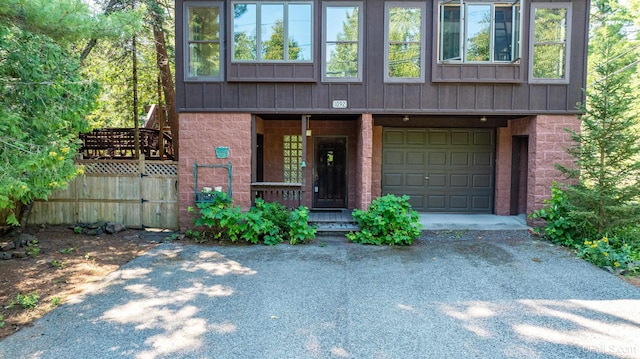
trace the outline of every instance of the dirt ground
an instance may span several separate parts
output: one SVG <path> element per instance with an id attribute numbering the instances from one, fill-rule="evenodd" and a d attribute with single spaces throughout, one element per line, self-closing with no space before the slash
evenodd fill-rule
<path id="1" fill-rule="evenodd" d="M 39 253 L 21 258 L 0 260 L 0 339 L 10 335 L 21 328 L 28 325 L 67 300 L 82 293 L 127 262 L 140 255 L 157 244 L 154 240 L 145 239 L 140 230 L 127 230 L 114 234 L 104 234 L 96 236 L 75 233 L 72 228 L 57 226 L 48 227 L 28 227 L 23 232 L 34 235 L 38 241 L 37 246 Z M 18 294 L 30 298 L 37 296 L 37 305 L 32 309 L 25 309 L 18 301 Z M 10 237 L 0 237 L 0 247 L 13 249 L 13 244 L 8 244 Z M 9 249 L 6 253 L 16 252 Z"/>
<path id="2" fill-rule="evenodd" d="M 0 340 L 28 325 L 67 300 L 88 290 L 106 276 L 124 264 L 147 251 L 158 243 L 157 238 L 139 230 L 128 230 L 114 234 L 103 234 L 96 236 L 77 234 L 71 228 L 58 226 L 32 227 L 24 229 L 25 233 L 33 234 L 38 240 L 39 254 L 0 261 Z M 17 295 L 32 296 L 37 295 L 38 301 L 34 309 L 25 309 L 17 301 Z M 623 279 L 640 288 L 640 277 L 622 277 Z M 0 247 L 13 248 L 8 237 L 0 237 Z"/>

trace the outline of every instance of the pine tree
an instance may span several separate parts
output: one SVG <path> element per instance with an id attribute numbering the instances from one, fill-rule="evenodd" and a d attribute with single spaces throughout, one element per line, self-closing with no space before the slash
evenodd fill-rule
<path id="1" fill-rule="evenodd" d="M 576 159 L 576 168 L 557 166 L 560 170 L 577 180 L 576 184 L 568 187 L 566 192 L 574 210 L 570 214 L 575 224 L 603 235 L 609 229 L 640 221 L 640 208 L 632 203 L 640 198 L 640 140 L 637 128 L 637 115 L 632 112 L 632 103 L 638 100 L 630 84 L 630 79 L 636 68 L 634 63 L 639 55 L 625 36 L 623 29 L 627 22 L 624 13 L 615 0 L 601 0 L 594 3 L 595 7 L 590 51 L 591 71 L 590 82 L 585 91 L 586 105 L 580 105 L 583 112 L 581 133 L 571 132 L 575 145 L 567 151 Z"/>

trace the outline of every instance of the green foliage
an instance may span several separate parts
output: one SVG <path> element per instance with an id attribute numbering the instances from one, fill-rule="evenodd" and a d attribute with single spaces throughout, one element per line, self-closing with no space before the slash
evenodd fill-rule
<path id="1" fill-rule="evenodd" d="M 639 55 L 625 34 L 623 29 L 629 21 L 614 0 L 602 0 L 594 3 L 593 25 L 591 31 L 589 70 L 589 84 L 585 92 L 587 105 L 580 105 L 583 112 L 581 132 L 570 132 L 575 145 L 567 151 L 576 161 L 576 166 L 571 168 L 558 166 L 561 171 L 578 182 L 566 188 L 569 201 L 573 207 L 570 214 L 578 226 L 584 224 L 594 229 L 599 236 L 617 227 L 624 226 L 630 223 L 637 223 L 640 219 L 640 211 L 637 205 L 633 205 L 640 197 L 640 134 L 637 129 L 637 114 L 632 111 L 632 103 L 638 101 L 638 94 L 630 85 L 630 80 L 637 67 L 633 65 Z"/>
<path id="2" fill-rule="evenodd" d="M 66 248 L 60 249 L 60 253 L 65 254 L 70 254 L 74 252 L 75 250 L 75 248 L 73 247 L 68 247 L 70 248 Z"/>
<path id="3" fill-rule="evenodd" d="M 28 256 L 34 257 L 40 254 L 40 250 L 37 239 L 32 241 L 32 242 L 28 244 L 26 248 L 26 252 Z"/>
<path id="4" fill-rule="evenodd" d="M 628 269 L 635 269 L 638 253 L 634 251 L 628 244 L 624 243 L 620 244 L 620 241 L 615 238 L 610 239 L 605 236 L 598 240 L 594 241 L 584 241 L 578 250 L 578 256 L 600 267 L 608 267 L 616 271 Z"/>
<path id="5" fill-rule="evenodd" d="M 212 239 L 227 239 L 233 242 L 241 240 L 254 244 L 261 243 L 268 245 L 274 245 L 288 239 L 290 243 L 294 244 L 303 242 L 315 236 L 315 229 L 309 228 L 307 223 L 308 215 L 308 210 L 302 207 L 291 213 L 281 204 L 273 202 L 267 203 L 260 199 L 256 199 L 256 205 L 245 213 L 238 207 L 232 207 L 231 202 L 225 193 L 217 192 L 210 202 L 197 203 L 198 211 L 190 207 L 189 211 L 198 215 L 195 221 L 196 226 L 204 226 L 210 228 L 206 233 L 202 232 L 195 237 L 196 241 L 203 242 Z"/>
<path id="6" fill-rule="evenodd" d="M 0 119 L 0 198 L 0 209 L 9 209 L 8 224 L 19 225 L 15 212 L 17 203 L 27 204 L 36 199 L 45 199 L 54 189 L 63 187 L 82 170 L 75 167 L 73 158 L 79 147 L 77 134 L 90 129 L 84 117 L 92 108 L 99 86 L 82 78 L 78 72 L 79 64 L 66 50 L 47 36 L 29 32 L 15 26 L 0 24 Z"/>
<path id="7" fill-rule="evenodd" d="M 4 328 L 5 324 L 4 320 L 4 316 L 2 315 L 0 315 L 0 328 Z"/>
<path id="8" fill-rule="evenodd" d="M 408 196 L 399 197 L 389 194 L 374 200 L 367 211 L 359 210 L 353 210 L 353 217 L 357 222 L 360 227 L 360 231 L 355 232 L 351 232 L 346 235 L 348 239 L 354 242 L 365 244 L 374 244 L 379 245 L 383 244 L 394 245 L 409 245 L 421 234 L 421 226 L 419 222 L 419 217 L 416 211 L 412 210 L 408 200 Z"/>
<path id="9" fill-rule="evenodd" d="M 288 223 L 289 227 L 288 231 L 289 243 L 295 245 L 295 244 L 304 243 L 314 239 L 316 232 L 316 228 L 308 225 L 309 211 L 306 207 L 301 206 L 291 212 Z"/>
<path id="10" fill-rule="evenodd" d="M 51 305 L 52 307 L 56 307 L 62 304 L 62 300 L 61 298 L 56 296 L 56 297 L 51 298 Z"/>
<path id="11" fill-rule="evenodd" d="M 62 262 L 56 260 L 52 260 L 50 264 L 52 265 L 50 266 L 57 268 L 62 269 L 66 267 L 67 263 L 66 261 L 62 261 Z"/>
<path id="12" fill-rule="evenodd" d="M 30 294 L 26 294 L 18 293 L 15 299 L 10 301 L 8 307 L 10 308 L 17 304 L 21 305 L 23 309 L 31 309 L 35 308 L 38 303 L 39 297 L 37 293 L 38 292 L 34 292 Z"/>
<path id="13" fill-rule="evenodd" d="M 580 235 L 575 225 L 571 219 L 571 213 L 574 209 L 566 197 L 566 193 L 562 190 L 557 182 L 553 182 L 551 189 L 551 198 L 546 200 L 543 208 L 532 213 L 531 218 L 545 220 L 545 225 L 543 228 L 543 233 L 548 239 L 557 244 L 570 247 L 574 247 L 581 239 Z"/>

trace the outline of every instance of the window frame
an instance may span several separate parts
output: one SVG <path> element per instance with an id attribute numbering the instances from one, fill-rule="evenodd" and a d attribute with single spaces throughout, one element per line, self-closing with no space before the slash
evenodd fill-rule
<path id="1" fill-rule="evenodd" d="M 192 81 L 196 82 L 209 81 L 224 81 L 225 67 L 225 60 L 224 37 L 225 39 L 224 5 L 222 1 L 187 1 L 183 3 L 183 58 L 184 64 L 183 68 L 184 81 L 188 82 Z M 191 60 L 190 43 L 217 43 L 219 50 L 219 72 L 217 76 L 194 76 L 190 74 Z M 190 25 L 189 21 L 190 13 L 192 8 L 215 8 L 218 8 L 219 35 L 217 40 L 190 40 Z"/>
<path id="2" fill-rule="evenodd" d="M 427 49 L 426 46 L 427 39 L 426 38 L 426 2 L 406 2 L 394 1 L 392 2 L 385 2 L 384 11 L 384 62 L 383 66 L 384 78 L 384 83 L 424 83 L 426 74 L 425 68 L 426 64 Z M 389 33 L 389 14 L 391 8 L 419 8 L 421 12 L 420 39 L 420 75 L 417 77 L 391 77 L 389 74 L 389 52 L 390 48 Z"/>
<path id="3" fill-rule="evenodd" d="M 230 12 L 233 14 L 235 4 L 256 4 L 256 59 L 234 59 L 235 49 L 235 33 L 234 29 L 235 23 L 235 19 L 231 15 L 230 26 L 230 41 L 229 39 L 230 59 L 231 63 L 238 64 L 263 64 L 267 63 L 276 64 L 293 64 L 314 63 L 315 44 L 314 27 L 315 16 L 314 12 L 315 8 L 313 1 L 298 1 L 290 0 L 276 1 L 254 0 L 247 1 L 238 0 L 230 2 Z M 266 5 L 283 4 L 283 16 L 284 38 L 287 39 L 289 34 L 289 5 L 297 5 L 306 4 L 310 6 L 310 18 L 309 31 L 311 44 L 309 48 L 310 54 L 308 60 L 289 60 L 288 41 L 285 41 L 283 50 L 285 59 L 281 60 L 269 60 L 261 59 L 262 55 L 261 19 L 262 11 L 261 6 Z"/>
<path id="4" fill-rule="evenodd" d="M 323 2 L 322 7 L 322 47 L 321 51 L 322 77 L 321 76 L 323 82 L 363 82 L 363 60 L 364 54 L 363 49 L 364 33 L 363 29 L 364 21 L 364 3 L 361 1 L 347 1 L 335 2 Z M 327 39 L 327 9 L 332 7 L 358 7 L 358 37 L 357 42 L 358 48 L 357 57 L 358 55 L 357 63 L 358 75 L 354 77 L 335 77 L 327 76 L 327 44 L 330 43 Z M 348 42 L 330 41 L 334 44 L 345 43 L 353 43 L 353 41 Z"/>
<path id="5" fill-rule="evenodd" d="M 438 64 L 476 64 L 474 65 L 518 64 L 522 58 L 522 52 L 523 6 L 521 1 L 517 2 L 502 0 L 458 0 L 452 1 L 438 0 L 436 5 L 435 16 L 437 18 L 436 33 L 437 44 L 436 47 L 436 60 Z M 468 5 L 490 5 L 491 15 L 489 53 L 489 61 L 468 61 L 467 35 L 469 31 L 468 10 Z M 510 7 L 511 7 L 512 20 L 517 19 L 518 23 L 512 25 L 512 33 L 511 46 L 517 48 L 517 52 L 512 50 L 512 60 L 495 60 L 495 11 L 496 7 Z M 460 24 L 459 45 L 460 57 L 453 59 L 443 59 L 442 46 L 444 34 L 442 30 L 444 13 L 442 11 L 443 8 L 453 4 L 457 4 L 460 10 Z M 518 38 L 514 39 L 514 34 L 518 34 Z"/>
<path id="6" fill-rule="evenodd" d="M 556 3 L 547 2 L 543 3 L 532 3 L 531 5 L 529 30 L 529 58 L 530 58 L 528 67 L 529 75 L 529 83 L 560 84 L 568 84 L 570 81 L 570 66 L 572 26 L 572 3 L 568 2 L 560 2 Z M 566 9 L 566 30 L 564 46 L 564 51 L 565 55 L 564 60 L 564 76 L 561 78 L 538 78 L 534 77 L 534 50 L 536 45 L 535 41 L 535 17 L 536 9 Z"/>

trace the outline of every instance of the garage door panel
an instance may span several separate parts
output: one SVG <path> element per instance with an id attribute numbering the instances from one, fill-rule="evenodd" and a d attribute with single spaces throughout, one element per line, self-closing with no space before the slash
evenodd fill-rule
<path id="1" fill-rule="evenodd" d="M 406 143 L 409 145 L 414 145 L 423 146 L 427 144 L 427 135 L 425 131 L 423 130 L 408 130 L 406 134 Z"/>
<path id="2" fill-rule="evenodd" d="M 384 165 L 397 166 L 404 166 L 404 152 L 400 151 L 387 151 L 384 155 Z"/>
<path id="3" fill-rule="evenodd" d="M 493 146 L 493 133 L 491 132 L 480 132 L 476 131 L 475 133 L 474 131 L 474 145 L 481 146 Z"/>
<path id="4" fill-rule="evenodd" d="M 454 166 L 469 166 L 470 162 L 470 154 L 467 152 L 452 152 L 451 155 L 451 165 Z"/>
<path id="5" fill-rule="evenodd" d="M 385 185 L 385 186 L 390 187 L 396 187 L 398 188 L 403 187 L 403 179 L 404 175 L 400 173 L 385 173 L 383 177 Z"/>
<path id="6" fill-rule="evenodd" d="M 454 145 L 469 145 L 470 143 L 470 133 L 467 131 L 452 131 L 451 136 L 451 144 Z"/>
<path id="7" fill-rule="evenodd" d="M 472 206 L 471 211 L 480 212 L 488 211 L 491 210 L 492 206 L 492 197 L 490 196 L 473 196 L 472 199 Z"/>
<path id="8" fill-rule="evenodd" d="M 423 152 L 408 151 L 407 153 L 406 151 L 406 161 L 407 165 L 412 166 L 425 166 L 426 164 L 426 154 Z"/>
<path id="9" fill-rule="evenodd" d="M 390 145 L 403 145 L 404 143 L 404 131 L 400 130 L 387 130 L 384 134 L 384 140 L 385 144 Z"/>
<path id="10" fill-rule="evenodd" d="M 419 211 L 469 213 L 492 213 L 494 204 L 495 134 L 493 129 L 385 129 L 383 131 L 383 178 L 382 189 L 383 193 L 392 193 L 398 195 L 408 195 L 413 208 Z"/>
<path id="11" fill-rule="evenodd" d="M 491 167 L 493 160 L 492 162 L 493 157 L 491 153 L 481 152 L 474 152 L 473 155 L 473 165 L 476 166 Z"/>
<path id="12" fill-rule="evenodd" d="M 447 175 L 443 173 L 441 174 L 436 174 L 430 173 L 428 176 L 428 187 L 431 188 L 446 188 L 447 186 Z"/>
<path id="13" fill-rule="evenodd" d="M 488 175 L 473 175 L 473 188 L 483 188 L 488 189 L 492 187 L 492 176 Z"/>
<path id="14" fill-rule="evenodd" d="M 428 209 L 431 210 L 436 210 L 445 211 L 447 207 L 446 204 L 447 203 L 446 198 L 444 195 L 430 195 L 427 197 L 428 201 Z"/>
<path id="15" fill-rule="evenodd" d="M 450 197 L 450 209 L 454 211 L 463 212 L 468 210 L 469 208 L 469 197 L 466 195 L 453 195 L 451 196 Z"/>
<path id="16" fill-rule="evenodd" d="M 430 130 L 429 133 L 429 137 L 428 135 L 429 140 L 428 144 L 432 146 L 443 145 L 447 145 L 449 142 L 448 137 L 449 139 L 449 134 L 447 131 L 439 130 Z"/>
<path id="17" fill-rule="evenodd" d="M 450 186 L 454 188 L 461 188 L 465 189 L 469 187 L 469 178 L 470 176 L 466 174 L 455 174 L 450 176 Z"/>
<path id="18" fill-rule="evenodd" d="M 425 200 L 425 196 L 423 195 L 408 195 L 409 197 L 408 203 L 412 206 L 412 208 L 417 211 L 426 209 Z"/>
<path id="19" fill-rule="evenodd" d="M 420 174 L 411 173 L 406 175 L 406 183 L 407 187 L 417 187 L 421 190 L 425 185 L 425 181 L 424 176 L 421 172 Z"/>
<path id="20" fill-rule="evenodd" d="M 445 152 L 428 152 L 428 166 L 446 166 L 447 164 L 447 153 Z"/>

